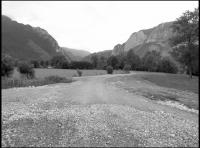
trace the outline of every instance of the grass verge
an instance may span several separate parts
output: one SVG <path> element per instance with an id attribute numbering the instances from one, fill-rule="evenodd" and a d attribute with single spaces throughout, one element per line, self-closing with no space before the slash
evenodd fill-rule
<path id="1" fill-rule="evenodd" d="M 72 81 L 73 80 L 68 78 L 57 76 L 47 76 L 49 77 L 41 78 L 30 79 L 14 78 L 1 78 L 1 88 L 4 89 L 16 87 L 22 87 L 35 86 L 39 86 L 51 84 L 60 83 L 71 83 Z"/>
<path id="2" fill-rule="evenodd" d="M 142 79 L 147 80 L 158 85 L 163 87 L 172 88 L 185 91 L 190 91 L 194 93 L 199 93 L 199 89 L 198 82 L 199 81 L 198 77 L 193 77 L 191 80 L 187 75 L 175 74 L 163 74 L 159 73 L 157 74 L 153 73 L 155 74 L 148 74 L 140 75 L 140 76 Z"/>

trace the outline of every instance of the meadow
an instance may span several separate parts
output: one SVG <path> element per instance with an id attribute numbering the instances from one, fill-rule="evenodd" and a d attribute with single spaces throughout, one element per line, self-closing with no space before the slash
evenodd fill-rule
<path id="1" fill-rule="evenodd" d="M 77 71 L 74 69 L 54 69 L 37 68 L 33 69 L 35 70 L 35 77 L 38 78 L 42 78 L 54 75 L 55 76 L 65 77 L 68 78 L 77 77 L 78 75 Z M 82 71 L 82 76 L 88 76 L 103 75 L 107 74 L 106 70 L 79 70 Z M 14 78 L 20 78 L 20 76 L 19 72 L 15 69 L 12 76 Z M 114 74 L 124 73 L 120 70 L 116 70 L 115 69 Z"/>
<path id="2" fill-rule="evenodd" d="M 34 69 L 35 73 L 35 78 L 33 79 L 27 79 L 17 71 L 17 70 L 15 67 L 13 74 L 8 78 L 2 78 L 1 81 L 2 79 L 1 85 L 2 89 L 4 89 L 16 87 L 22 87 L 35 86 L 39 86 L 57 83 L 70 83 L 74 81 L 73 78 L 74 77 L 79 77 L 77 70 L 71 69 L 54 69 L 36 68 Z M 80 70 L 82 73 L 81 77 L 82 76 L 88 76 L 103 75 L 107 74 L 106 70 Z M 117 70 L 113 73 L 116 74 L 123 73 L 123 71 Z"/>
<path id="3" fill-rule="evenodd" d="M 145 80 L 147 80 L 151 82 L 156 84 L 157 85 L 165 87 L 170 88 L 178 89 L 184 91 L 190 91 L 198 94 L 199 92 L 199 78 L 197 76 L 193 76 L 193 78 L 191 79 L 187 76 L 189 75 L 179 74 L 175 74 L 157 73 L 147 73 L 149 74 L 141 75 L 140 76 L 141 78 Z"/>
<path id="4" fill-rule="evenodd" d="M 146 72 L 134 72 L 137 74 L 124 77 L 115 77 L 110 79 L 110 81 L 117 82 L 121 82 L 116 85 L 118 85 L 123 88 L 124 88 L 130 92 L 142 95 L 143 96 L 152 100 L 159 101 L 175 101 L 181 103 L 179 104 L 183 104 L 189 108 L 193 108 L 194 109 L 199 110 L 199 96 L 198 98 L 199 90 L 199 79 L 197 76 L 193 76 L 192 80 L 188 75 L 182 74 L 170 74 L 166 73 Z"/>

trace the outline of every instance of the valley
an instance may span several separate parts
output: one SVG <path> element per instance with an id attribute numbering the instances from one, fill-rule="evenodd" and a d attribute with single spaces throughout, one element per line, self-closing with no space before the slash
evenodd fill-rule
<path id="1" fill-rule="evenodd" d="M 170 2 L 166 1 L 157 3 L 156 1 L 149 2 L 129 1 L 113 2 L 99 1 L 94 3 L 89 1 L 81 2 L 54 1 L 28 2 L 19 1 L 13 2 L 3 1 L 2 27 L 1 72 L 2 134 L 1 143 L 3 147 L 199 147 L 199 24 L 199 11 L 198 2 L 193 1 L 189 2 Z"/>

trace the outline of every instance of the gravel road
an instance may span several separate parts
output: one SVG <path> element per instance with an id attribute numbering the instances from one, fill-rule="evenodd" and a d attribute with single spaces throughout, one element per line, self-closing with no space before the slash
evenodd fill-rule
<path id="1" fill-rule="evenodd" d="M 76 82 L 65 84 L 55 84 L 47 86 L 20 88 L 15 88 L 2 90 L 2 146 L 51 146 L 92 146 L 94 147 L 99 146 L 106 147 L 115 146 L 144 147 L 148 146 L 153 147 L 162 147 L 166 146 L 181 147 L 198 147 L 199 143 L 198 128 L 198 113 L 194 113 L 186 110 L 183 110 L 163 104 L 159 104 L 139 94 L 131 93 L 121 87 L 117 87 L 114 83 L 121 83 L 117 82 L 107 81 L 111 78 L 119 76 L 127 77 L 125 75 L 109 75 L 95 76 L 76 78 Z M 153 85 L 150 87 L 157 87 Z"/>

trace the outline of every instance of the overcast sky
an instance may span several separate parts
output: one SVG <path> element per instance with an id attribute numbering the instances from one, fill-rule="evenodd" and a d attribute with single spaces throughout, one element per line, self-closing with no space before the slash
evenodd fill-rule
<path id="1" fill-rule="evenodd" d="M 187 10 L 193 10 L 198 7 L 198 1 L 148 1 L 110 1 L 42 1 L 2 1 L 2 13 L 21 23 L 29 24 L 35 27 L 38 26 L 48 31 L 57 41 L 60 46 L 78 49 L 82 49 L 94 52 L 113 49 L 116 44 L 125 42 L 133 32 L 136 32 L 143 29 L 147 29 L 156 26 L 161 23 L 175 20 L 178 17 Z"/>

